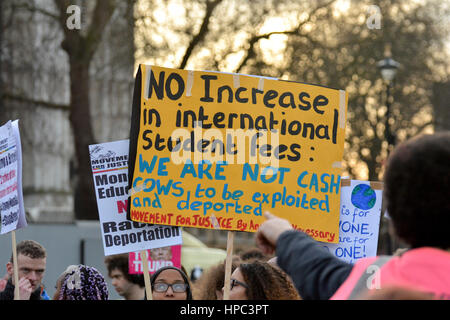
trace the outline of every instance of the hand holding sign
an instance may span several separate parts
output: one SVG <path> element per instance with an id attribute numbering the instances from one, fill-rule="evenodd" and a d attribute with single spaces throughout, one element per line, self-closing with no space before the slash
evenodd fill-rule
<path id="1" fill-rule="evenodd" d="M 266 211 L 264 214 L 267 219 L 259 228 L 256 234 L 256 242 L 259 248 L 266 254 L 273 254 L 275 250 L 276 243 L 280 235 L 285 231 L 293 229 L 292 225 L 287 220 L 279 218 Z"/>

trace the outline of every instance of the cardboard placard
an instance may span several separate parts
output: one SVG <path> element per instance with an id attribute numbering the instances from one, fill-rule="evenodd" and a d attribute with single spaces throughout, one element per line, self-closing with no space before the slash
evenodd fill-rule
<path id="1" fill-rule="evenodd" d="M 322 245 L 337 257 L 347 262 L 352 263 L 362 258 L 376 256 L 377 252 L 379 230 L 382 201 L 382 188 L 383 184 L 380 182 L 373 182 L 354 180 L 342 179 L 340 216 L 339 229 L 339 243 L 335 244 L 328 243 Z"/>
<path id="2" fill-rule="evenodd" d="M 347 96 L 345 91 L 313 85 L 239 74 L 183 70 L 141 65 L 136 78 L 130 139 L 130 197 L 128 218 L 134 221 L 192 227 L 255 232 L 264 220 L 262 213 L 267 210 L 292 222 L 295 227 L 310 234 L 319 241 L 336 242 L 338 234 L 341 162 L 343 153 Z"/>
<path id="3" fill-rule="evenodd" d="M 0 127 L 0 214 L 0 234 L 4 234 L 27 226 L 23 200 L 22 183 L 22 158 L 20 134 L 18 124 L 18 120 L 13 121 L 9 121 L 4 125 Z"/>
<path id="4" fill-rule="evenodd" d="M 148 249 L 182 244 L 181 228 L 177 227 L 151 224 L 140 223 L 127 220 L 128 182 L 128 158 L 129 140 L 121 140 L 102 144 L 90 145 L 90 154 L 96 195 L 105 255 L 109 255 L 132 252 Z"/>

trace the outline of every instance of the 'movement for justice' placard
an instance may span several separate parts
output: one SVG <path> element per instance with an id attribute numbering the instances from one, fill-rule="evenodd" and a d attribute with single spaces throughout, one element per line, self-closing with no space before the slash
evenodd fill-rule
<path id="1" fill-rule="evenodd" d="M 263 212 L 267 210 L 290 221 L 296 228 L 305 231 L 318 241 L 337 242 L 338 238 L 341 163 L 344 145 L 347 98 L 345 91 L 314 85 L 240 74 L 183 70 L 141 65 L 136 76 L 130 137 L 130 195 L 128 219 L 141 222 L 193 227 L 254 232 L 264 220 Z"/>

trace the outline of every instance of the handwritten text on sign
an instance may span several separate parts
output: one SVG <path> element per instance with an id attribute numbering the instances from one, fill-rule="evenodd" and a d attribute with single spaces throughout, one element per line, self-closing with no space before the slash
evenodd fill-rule
<path id="1" fill-rule="evenodd" d="M 339 228 L 339 243 L 335 244 L 326 244 L 325 247 L 336 256 L 348 262 L 353 263 L 357 260 L 366 257 L 377 256 L 377 250 L 382 199 L 382 184 L 378 182 L 372 182 L 353 180 L 342 180 L 343 184 L 341 188 L 341 204 Z"/>
<path id="2" fill-rule="evenodd" d="M 140 65 L 140 105 L 134 105 L 139 111 L 139 122 L 133 122 L 132 126 L 138 126 L 136 144 L 129 216 L 131 220 L 150 223 L 159 216 L 167 225 L 247 231 L 255 231 L 263 220 L 262 213 L 268 209 L 289 220 L 300 229 L 317 230 L 317 240 L 333 242 L 330 235 L 338 232 L 339 206 L 340 166 L 343 151 L 346 105 L 346 95 L 344 91 L 312 85 L 244 75 L 209 72 L 197 72 Z"/>

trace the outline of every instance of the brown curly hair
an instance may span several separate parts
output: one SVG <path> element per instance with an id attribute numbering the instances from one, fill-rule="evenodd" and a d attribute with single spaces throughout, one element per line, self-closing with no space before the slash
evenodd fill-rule
<path id="1" fill-rule="evenodd" d="M 300 300 L 301 298 L 292 283 L 283 271 L 265 262 L 259 261 L 255 261 L 251 263 L 244 263 L 239 266 L 239 268 L 248 287 L 246 290 L 247 296 L 249 300 Z"/>
<path id="2" fill-rule="evenodd" d="M 221 291 L 224 286 L 225 272 L 225 260 L 207 269 L 196 282 L 193 283 L 193 295 L 196 300 L 219 300 L 216 294 L 216 290 Z M 231 273 L 239 266 L 240 260 L 238 256 L 233 256 L 231 269 Z"/>
<path id="3" fill-rule="evenodd" d="M 262 252 L 259 248 L 252 248 L 240 253 L 240 258 L 242 262 L 249 262 L 253 260 L 267 261 L 270 258 Z"/>

